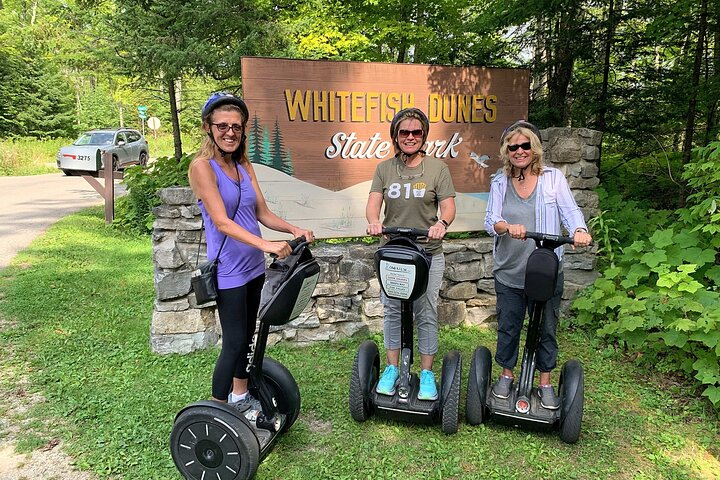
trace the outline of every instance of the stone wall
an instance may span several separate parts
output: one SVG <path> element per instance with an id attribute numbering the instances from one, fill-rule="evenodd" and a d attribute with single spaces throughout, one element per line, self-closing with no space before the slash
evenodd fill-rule
<path id="1" fill-rule="evenodd" d="M 213 303 L 200 309 L 190 289 L 190 274 L 198 259 L 205 262 L 206 254 L 200 211 L 191 190 L 185 186 L 160 190 L 162 205 L 154 209 L 156 219 L 152 238 L 156 296 L 150 335 L 152 350 L 158 353 L 184 353 L 216 345 L 221 335 Z M 271 331 L 270 344 L 286 341 L 304 345 L 319 341 L 335 340 L 382 330 L 382 306 L 379 300 L 380 287 L 374 273 L 373 256 L 377 246 L 357 243 L 337 245 L 320 243 L 311 248 L 321 267 L 319 282 L 305 311 L 295 321 Z M 488 237 L 444 241 L 446 269 L 441 289 L 438 316 L 440 325 L 470 325 L 494 327 L 495 313 L 494 282 L 492 278 L 492 239 Z M 597 214 L 598 200 L 592 189 L 598 185 L 597 173 L 601 132 L 585 129 L 552 128 L 541 131 L 547 162 L 564 171 L 576 199 L 587 219 Z M 565 259 L 565 292 L 563 296 L 563 311 L 567 311 L 572 297 L 596 279 L 594 249 L 572 249 L 567 247 Z"/>

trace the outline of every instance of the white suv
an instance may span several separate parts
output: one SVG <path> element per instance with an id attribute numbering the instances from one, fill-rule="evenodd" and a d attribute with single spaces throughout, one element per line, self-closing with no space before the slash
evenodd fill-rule
<path id="1" fill-rule="evenodd" d="M 130 165 L 137 165 L 145 166 L 149 157 L 149 150 L 148 143 L 139 131 L 131 129 L 104 129 L 85 132 L 71 145 L 62 147 L 58 153 L 56 159 L 57 166 L 68 176 L 74 173 L 95 172 L 103 168 L 101 154 L 106 151 L 112 153 L 113 170 L 120 170 Z"/>

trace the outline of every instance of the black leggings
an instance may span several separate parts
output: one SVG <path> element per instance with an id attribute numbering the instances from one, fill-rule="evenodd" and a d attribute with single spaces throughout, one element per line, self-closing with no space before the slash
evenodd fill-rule
<path id="1" fill-rule="evenodd" d="M 255 330 L 262 289 L 264 278 L 264 274 L 242 286 L 228 289 L 218 289 L 217 307 L 222 331 L 222 348 L 213 373 L 212 384 L 212 394 L 214 398 L 222 400 L 227 398 L 232 388 L 233 377 L 248 379 L 247 371 L 249 347 Z"/>

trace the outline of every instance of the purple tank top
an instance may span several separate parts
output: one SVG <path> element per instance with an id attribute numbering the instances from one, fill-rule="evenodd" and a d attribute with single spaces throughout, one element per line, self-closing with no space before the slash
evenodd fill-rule
<path id="1" fill-rule="evenodd" d="M 237 224 L 253 234 L 261 236 L 260 228 L 256 215 L 257 197 L 248 173 L 242 166 L 238 164 L 238 169 L 242 178 L 239 186 L 235 180 L 227 176 L 214 159 L 210 159 L 210 163 L 216 175 L 218 188 L 229 217 Z M 218 288 L 227 289 L 244 285 L 265 272 L 263 251 L 229 237 L 221 251 L 218 267 Z M 201 200 L 198 200 L 205 226 L 208 253 L 207 258 L 212 259 L 216 257 L 225 235 L 219 232 L 207 212 Z"/>

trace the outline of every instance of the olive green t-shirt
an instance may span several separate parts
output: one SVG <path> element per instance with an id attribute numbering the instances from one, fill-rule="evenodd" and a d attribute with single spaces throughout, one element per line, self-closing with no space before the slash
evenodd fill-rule
<path id="1" fill-rule="evenodd" d="M 372 182 L 370 192 L 382 193 L 384 202 L 384 213 L 383 226 L 388 227 L 408 227 L 422 229 L 426 229 L 438 222 L 438 208 L 439 202 L 456 195 L 449 169 L 445 163 L 432 157 L 425 157 L 419 166 L 412 168 L 407 168 L 398 158 L 394 157 L 378 164 Z M 423 245 L 428 252 L 434 255 L 442 251 L 442 240 L 433 240 Z"/>

